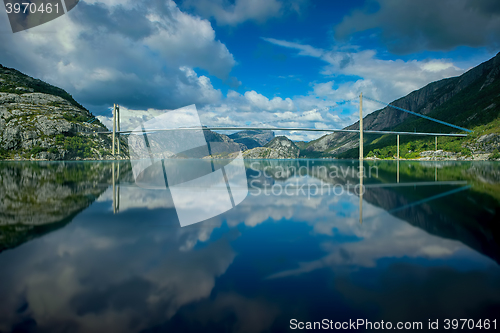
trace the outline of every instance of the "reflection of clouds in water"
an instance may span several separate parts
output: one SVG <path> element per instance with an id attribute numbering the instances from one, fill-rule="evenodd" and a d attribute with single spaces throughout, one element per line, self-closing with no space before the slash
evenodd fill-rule
<path id="1" fill-rule="evenodd" d="M 323 197 L 312 197 L 309 199 L 301 195 L 286 197 L 288 196 L 262 195 L 258 196 L 250 196 L 237 207 L 224 215 L 228 225 L 233 227 L 243 222 L 247 226 L 254 227 L 270 219 L 276 221 L 284 219 L 292 219 L 299 222 L 310 221 L 316 222 L 333 217 L 328 208 L 328 202 L 333 198 Z"/>
<path id="2" fill-rule="evenodd" d="M 197 228 L 138 228 L 137 233 L 119 225 L 120 221 L 112 227 L 107 220 L 107 227 L 96 232 L 86 225 L 70 227 L 29 243 L 14 251 L 2 253 L 0 265 L 10 268 L 0 279 L 0 294 L 2 298 L 0 309 L 0 331 L 10 331 L 11 327 L 24 319 L 33 318 L 39 327 L 49 329 L 64 326 L 73 332 L 118 332 L 137 331 L 169 318 L 182 306 L 209 296 L 214 286 L 216 277 L 223 274 L 236 256 L 225 238 L 221 239 L 195 251 L 178 251 L 190 236 L 199 237 Z M 15 315 L 11 310 L 21 308 L 24 304 L 28 304 L 27 310 Z M 161 242 L 155 242 L 157 234 L 161 236 Z M 202 230 L 201 235 L 206 237 L 206 230 Z"/>
<path id="3" fill-rule="evenodd" d="M 312 226 L 314 234 L 345 237 L 356 237 L 359 241 L 340 243 L 336 241 L 327 241 L 322 244 L 322 249 L 328 253 L 325 257 L 309 262 L 299 263 L 297 268 L 272 275 L 273 278 L 300 274 L 326 267 L 350 266 L 355 267 L 374 267 L 378 259 L 387 258 L 419 257 L 426 258 L 446 258 L 453 256 L 474 255 L 479 258 L 482 256 L 470 251 L 468 247 L 457 241 L 444 239 L 437 236 L 430 235 L 425 231 L 415 227 L 391 215 L 382 209 L 367 203 L 363 207 L 364 224 L 359 224 L 358 197 L 345 194 L 340 196 L 330 196 L 314 197 L 309 200 L 303 196 L 269 196 L 251 197 L 235 210 L 234 216 L 230 213 L 226 214 L 228 224 L 234 226 L 242 222 L 249 226 L 255 226 L 270 219 L 275 221 L 283 219 L 291 219 L 295 222 L 303 222 Z M 482 262 L 490 259 L 482 258 Z"/>
<path id="4" fill-rule="evenodd" d="M 150 190 L 132 186 L 120 186 L 120 211 L 124 212 L 131 209 L 142 208 L 152 209 L 163 208 L 173 208 L 174 206 L 169 192 L 165 190 Z M 112 187 L 110 187 L 98 198 L 97 202 L 112 202 L 113 198 L 113 194 Z M 112 204 L 108 210 L 112 211 Z"/>
<path id="5" fill-rule="evenodd" d="M 200 223 L 197 236 L 188 238 L 181 248 L 185 250 L 194 247 L 199 241 L 203 242 L 208 241 L 213 230 L 221 225 L 224 219 L 231 228 L 243 223 L 250 227 L 254 227 L 266 221 L 292 220 L 296 222 L 304 222 L 312 226 L 314 234 L 332 236 L 352 236 L 364 240 L 334 246 L 328 243 L 323 244 L 323 249 L 331 254 L 315 262 L 301 263 L 299 269 L 282 274 L 288 275 L 311 271 L 319 267 L 348 264 L 366 266 L 374 266 L 377 259 L 390 256 L 395 257 L 422 257 L 429 258 L 448 257 L 454 255 L 458 249 L 467 248 L 458 241 L 444 240 L 436 236 L 429 235 L 424 231 L 398 219 L 378 207 L 365 203 L 363 209 L 364 223 L 359 225 L 358 197 L 349 194 L 324 196 L 314 196 L 309 199 L 304 195 L 285 196 L 263 195 L 257 196 L 250 196 L 234 209 L 205 223 Z M 151 191 L 133 187 L 121 189 L 120 207 L 124 210 L 137 207 L 144 202 L 150 207 L 158 207 L 167 198 L 166 191 Z M 162 207 L 172 207 L 170 202 Z"/>
<path id="6" fill-rule="evenodd" d="M 134 209 L 146 207 L 157 214 L 147 215 L 147 223 L 161 222 L 162 230 L 141 229 L 136 233 L 116 234 L 116 230 L 94 232 L 91 228 L 73 227 L 63 240 L 57 232 L 10 253 L 18 256 L 4 259 L 10 262 L 26 262 L 13 270 L 9 270 L 6 284 L 0 284 L 0 294 L 10 295 L 0 307 L 0 322 L 13 323 L 23 316 L 35 318 L 40 326 L 51 327 L 54 323 L 43 318 L 63 318 L 74 331 L 136 331 L 164 322 L 175 315 L 176 320 L 194 320 L 206 328 L 228 317 L 235 318 L 234 330 L 256 332 L 269 328 L 277 316 L 279 306 L 270 301 L 244 297 L 236 294 L 217 292 L 210 298 L 217 277 L 224 274 L 235 258 L 234 251 L 224 238 L 210 243 L 214 230 L 221 227 L 225 221 L 232 230 L 242 224 L 251 227 L 257 227 L 266 221 L 273 222 L 284 220 L 288 223 L 307 223 L 311 228 L 310 237 L 322 237 L 321 249 L 326 253 L 320 258 L 305 262 L 293 262 L 296 267 L 272 274 L 269 278 L 295 276 L 325 268 L 355 272 L 360 269 L 377 267 L 377 260 L 388 258 L 421 258 L 440 259 L 473 257 L 478 261 L 486 262 L 459 242 L 433 236 L 389 214 L 382 209 L 367 203 L 363 207 L 364 223 L 360 225 L 358 217 L 358 197 L 349 195 L 308 197 L 301 196 L 250 196 L 233 210 L 204 222 L 180 229 L 167 191 L 157 191 L 123 186 L 120 193 L 120 212 L 115 218 L 133 213 Z M 337 279 L 334 286 L 355 304 L 367 300 L 376 303 L 384 296 L 373 293 L 358 299 L 349 292 L 363 294 L 358 285 Z M 30 306 L 24 314 L 16 315 L 5 310 L 21 307 L 26 300 Z M 40 274 L 33 275 L 19 267 L 44 267 Z M 112 202 L 112 192 L 108 191 L 99 200 Z M 478 299 L 486 297 L 480 289 Z M 198 248 L 194 247 L 201 242 L 205 243 Z"/>
<path id="7" fill-rule="evenodd" d="M 283 219 L 289 219 L 295 222 L 307 223 L 313 227 L 314 233 L 321 234 L 332 235 L 334 228 L 341 228 L 343 231 L 351 233 L 354 227 L 361 237 L 367 228 L 359 228 L 358 215 L 358 197 L 345 194 L 337 196 L 335 195 L 313 196 L 309 197 L 302 195 L 285 196 L 263 195 L 257 196 L 249 196 L 244 202 L 228 213 L 224 214 L 224 217 L 227 221 L 228 225 L 233 226 L 243 223 L 248 226 L 256 226 L 270 219 L 276 221 Z M 370 215 L 373 211 L 367 211 L 366 216 Z"/>
<path id="8" fill-rule="evenodd" d="M 203 327 L 209 327 L 215 323 L 224 322 L 228 317 L 236 319 L 231 331 L 236 333 L 251 332 L 263 332 L 268 330 L 280 312 L 280 305 L 274 303 L 268 299 L 257 298 L 250 298 L 234 293 L 220 293 L 212 300 L 206 299 L 192 306 L 187 310 L 180 310 L 176 320 L 182 324 L 184 320 L 192 324 L 193 320 L 199 325 Z M 168 325 L 161 332 L 175 331 L 175 327 L 170 331 Z"/>
<path id="9" fill-rule="evenodd" d="M 150 210 L 165 208 L 166 209 L 173 209 L 174 205 L 169 190 L 151 190 L 133 186 L 125 186 L 120 188 L 120 199 L 119 214 L 123 214 L 135 209 L 146 208 Z M 185 235 L 184 243 L 179 246 L 179 249 L 184 251 L 192 249 L 198 242 L 203 242 L 208 241 L 213 230 L 221 226 L 222 222 L 216 217 L 199 224 L 194 228 L 180 228 L 177 230 L 178 234 Z M 111 187 L 97 200 L 101 202 L 109 202 L 110 206 L 109 211 L 112 211 L 112 207 L 113 193 Z M 169 222 L 169 219 L 163 215 L 159 215 L 154 218 L 149 218 L 147 222 L 158 222 L 166 224 Z M 162 239 L 162 235 L 154 235 L 155 239 Z M 170 220 L 173 219 L 178 223 L 177 217 L 170 216 Z M 211 203 L 218 204 L 211 196 Z"/>
<path id="10" fill-rule="evenodd" d="M 474 255 L 481 258 L 481 255 L 471 252 L 468 247 L 457 241 L 444 239 L 434 235 L 430 235 L 425 231 L 403 222 L 383 211 L 379 215 L 373 216 L 360 226 L 357 213 L 341 220 L 332 220 L 325 226 L 325 230 L 336 230 L 337 234 L 344 236 L 353 236 L 360 237 L 360 241 L 340 243 L 336 241 L 327 241 L 322 244 L 322 249 L 329 254 L 321 258 L 308 262 L 300 262 L 297 268 L 284 271 L 271 275 L 270 278 L 277 278 L 297 275 L 328 267 L 333 269 L 344 268 L 375 267 L 378 260 L 385 258 L 427 258 L 434 259 L 455 256 Z M 370 205 L 365 205 L 364 211 L 375 210 L 381 210 Z M 486 257 L 482 261 L 490 261 Z M 465 250 L 466 254 L 458 251 Z"/>
<path id="11" fill-rule="evenodd" d="M 339 265 L 348 265 L 374 266 L 377 259 L 388 257 L 409 257 L 442 258 L 452 256 L 460 249 L 468 249 L 458 241 L 442 239 L 436 236 L 429 235 L 424 231 L 398 219 L 382 209 L 365 202 L 363 209 L 364 223 L 359 225 L 359 197 L 345 193 L 341 195 L 329 195 L 308 197 L 303 195 L 285 196 L 264 195 L 256 196 L 250 195 L 237 207 L 222 215 L 200 224 L 199 232 L 196 237 L 189 238 L 180 248 L 189 250 L 199 242 L 208 241 L 213 230 L 226 221 L 230 227 L 235 227 L 241 223 L 253 228 L 266 221 L 292 220 L 296 222 L 303 222 L 312 226 L 313 234 L 332 236 L 351 236 L 364 240 L 338 245 L 332 243 L 324 243 L 321 247 L 330 254 L 320 260 L 309 263 L 301 263 L 298 269 L 283 274 L 288 275 L 311 271 L 320 267 Z M 137 206 L 144 201 L 148 206 L 155 207 L 166 198 L 165 191 L 150 191 L 137 188 L 124 188 L 121 193 L 121 209 L 125 210 Z M 305 181 L 297 178 L 292 181 Z M 165 207 L 172 207 L 169 203 Z"/>

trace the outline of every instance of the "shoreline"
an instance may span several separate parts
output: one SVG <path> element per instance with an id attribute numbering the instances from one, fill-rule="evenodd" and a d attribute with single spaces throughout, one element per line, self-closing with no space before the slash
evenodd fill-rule
<path id="1" fill-rule="evenodd" d="M 398 160 L 403 161 L 463 161 L 468 161 L 470 162 L 479 161 L 500 162 L 500 159 L 490 159 L 487 157 L 482 156 L 478 156 L 479 155 L 490 155 L 488 154 L 478 154 L 476 156 L 466 157 L 423 157 L 411 159 L 401 158 Z M 0 159 L 0 162 L 66 162 L 103 161 L 122 161 L 129 160 L 129 158 L 112 158 L 100 159 L 87 158 L 83 159 L 54 160 L 48 159 Z M 303 158 L 301 157 L 299 158 L 277 159 L 280 160 L 308 160 L 312 159 L 321 160 L 335 160 L 339 161 L 346 160 L 352 160 L 350 159 L 324 158 L 309 158 L 307 157 Z M 364 160 L 373 161 L 399 161 L 395 158 L 386 158 L 386 159 L 374 157 L 365 157 Z M 262 159 L 265 160 L 276 160 L 274 159 Z M 358 158 L 353 160 L 359 160 Z M 250 160 L 255 160 L 253 159 L 247 159 Z"/>
<path id="2" fill-rule="evenodd" d="M 23 158 L 9 159 L 0 159 L 0 162 L 14 162 L 35 161 L 56 162 L 61 162 L 94 161 L 120 161 L 129 160 L 129 158 L 127 157 L 120 157 L 118 156 L 114 158 L 113 157 L 107 158 L 97 159 L 99 158 L 85 158 L 65 159 L 61 160 L 55 159 L 37 159 L 33 158 L 27 159 Z"/>
<path id="3" fill-rule="evenodd" d="M 490 159 L 490 156 L 494 153 L 482 153 L 465 156 L 459 153 L 448 152 L 441 150 L 435 151 L 425 151 L 420 153 L 421 156 L 417 158 L 411 158 L 409 159 L 400 157 L 399 160 L 410 161 L 500 161 L 500 158 L 494 159 Z M 126 156 L 117 156 L 107 155 L 103 158 L 83 158 L 77 157 L 73 159 L 66 159 L 62 160 L 52 159 L 21 158 L 9 159 L 0 159 L 0 161 L 53 161 L 51 162 L 60 161 L 118 161 L 129 160 L 130 158 Z M 283 158 L 286 159 L 296 160 L 305 159 L 332 160 L 351 160 L 349 159 L 341 159 L 334 157 L 317 157 L 315 158 L 303 157 Z M 397 161 L 398 159 L 394 157 L 390 158 L 364 157 L 364 160 L 370 160 L 375 161 L 380 160 Z M 245 159 L 256 159 L 254 158 L 244 158 Z"/>

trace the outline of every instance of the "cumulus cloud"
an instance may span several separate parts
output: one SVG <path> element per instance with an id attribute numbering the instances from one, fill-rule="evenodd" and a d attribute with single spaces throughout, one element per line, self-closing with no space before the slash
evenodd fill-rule
<path id="1" fill-rule="evenodd" d="M 311 88 L 308 93 L 284 99 L 280 97 L 268 98 L 254 91 L 248 91 L 242 94 L 232 91 L 228 91 L 227 98 L 216 104 L 208 106 L 202 109 L 205 113 L 204 123 L 225 125 L 230 124 L 240 126 L 248 125 L 265 126 L 320 128 L 339 129 L 350 125 L 358 120 L 358 97 L 360 92 L 377 99 L 390 102 L 426 85 L 437 80 L 462 74 L 464 70 L 448 59 L 418 60 L 382 60 L 374 50 L 359 50 L 357 46 L 347 45 L 330 49 L 324 49 L 300 43 L 270 38 L 262 38 L 269 43 L 297 51 L 297 55 L 321 59 L 326 64 L 317 70 L 326 81 L 318 80 L 309 84 Z M 327 133 L 282 132 L 278 135 L 286 135 L 293 140 L 308 141 L 319 137 Z M 365 115 L 381 108 L 379 104 L 367 100 L 363 103 Z"/>
<path id="2" fill-rule="evenodd" d="M 214 88 L 207 76 L 197 74 L 193 68 L 200 68 L 215 76 L 236 85 L 239 81 L 235 78 L 231 78 L 229 74 L 236 62 L 226 46 L 216 39 L 215 33 L 209 21 L 181 12 L 173 1 L 141 0 L 137 2 L 118 3 L 113 1 L 99 2 L 79 2 L 77 9 L 60 18 L 43 25 L 18 34 L 0 33 L 0 60 L 3 65 L 16 68 L 30 75 L 66 89 L 81 103 L 90 107 L 99 106 L 101 110 L 117 101 L 129 107 L 148 107 L 160 109 L 171 109 L 195 103 L 201 104 L 214 103 L 222 97 L 220 91 Z M 6 13 L 1 13 L 0 31 L 9 31 Z"/>
<path id="3" fill-rule="evenodd" d="M 335 102 L 321 100 L 313 101 L 313 98 L 301 96 L 293 98 L 282 98 L 277 96 L 269 99 L 265 96 L 254 91 L 248 91 L 243 94 L 230 90 L 226 98 L 215 104 L 205 106 L 199 109 L 200 117 L 203 125 L 210 126 L 240 126 L 273 127 L 322 128 L 337 128 L 351 124 L 349 119 L 343 118 L 343 122 L 333 122 L 329 115 L 329 109 L 327 106 L 335 105 Z M 316 132 L 278 131 L 275 135 L 285 135 L 293 140 L 302 141 L 307 141 L 318 137 L 326 133 Z"/>
<path id="4" fill-rule="evenodd" d="M 222 0 L 187 0 L 183 2 L 183 7 L 194 9 L 200 15 L 207 18 L 214 18 L 218 25 L 224 26 L 225 25 L 234 26 L 247 21 L 253 21 L 258 23 L 262 23 L 270 19 L 281 16 L 289 12 L 295 12 L 300 13 L 307 4 L 307 0 L 238 0 L 234 1 Z"/>
<path id="5" fill-rule="evenodd" d="M 335 79 L 325 82 L 319 82 L 312 85 L 313 89 L 311 94 L 294 100 L 297 104 L 299 99 L 303 104 L 317 103 L 318 97 L 332 101 L 337 101 L 353 99 L 361 92 L 374 98 L 389 102 L 405 95 L 434 81 L 462 74 L 464 70 L 458 67 L 452 62 L 446 59 L 422 60 L 388 60 L 380 59 L 375 50 L 357 50 L 356 46 L 344 47 L 336 47 L 332 49 L 322 49 L 303 44 L 269 38 L 262 38 L 267 42 L 298 51 L 298 55 L 319 58 L 327 64 L 319 71 L 326 77 L 331 77 Z M 367 102 L 364 108 L 366 113 L 374 111 L 381 106 Z M 348 77 L 348 79 L 343 78 L 340 83 L 335 82 L 336 77 L 342 75 Z"/>
<path id="6" fill-rule="evenodd" d="M 289 97 L 284 100 L 280 97 L 275 97 L 270 100 L 264 96 L 254 91 L 247 91 L 244 95 L 245 99 L 251 104 L 262 110 L 270 111 L 279 109 L 284 110 L 290 111 L 294 109 L 294 106 L 292 101 Z"/>
<path id="7" fill-rule="evenodd" d="M 353 11 L 350 15 L 345 17 L 342 22 L 335 27 L 335 37 L 341 39 L 346 39 L 354 33 L 376 28 L 382 40 L 391 51 L 399 53 L 409 53 L 424 50 L 449 50 L 462 45 L 477 47 L 483 46 L 498 47 L 500 38 L 500 3 L 496 0 L 453 0 L 435 1 L 431 0 L 411 1 L 385 0 L 372 0 L 362 9 Z M 372 11 L 375 6 L 378 10 Z"/>

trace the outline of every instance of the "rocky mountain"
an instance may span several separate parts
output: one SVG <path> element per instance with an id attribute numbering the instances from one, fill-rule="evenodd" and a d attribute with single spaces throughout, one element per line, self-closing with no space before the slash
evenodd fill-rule
<path id="1" fill-rule="evenodd" d="M 248 149 L 252 149 L 257 147 L 261 147 L 265 145 L 272 140 L 275 136 L 273 132 L 267 131 L 245 130 L 229 135 L 229 138 L 238 143 L 245 145 Z"/>
<path id="2" fill-rule="evenodd" d="M 273 139 L 263 147 L 259 147 L 248 150 L 243 153 L 243 157 L 249 159 L 294 159 L 299 157 L 300 149 L 291 140 L 284 136 L 278 136 Z"/>
<path id="3" fill-rule="evenodd" d="M 500 113 L 500 53 L 493 58 L 464 73 L 463 75 L 434 82 L 391 103 L 392 105 L 471 129 L 478 126 L 490 123 L 497 118 Z M 410 114 L 389 107 L 385 107 L 366 116 L 363 121 L 365 130 L 387 130 L 433 132 L 456 132 L 456 129 L 426 120 Z M 349 157 L 356 157 L 355 153 L 358 146 L 358 134 L 351 134 L 335 133 L 311 142 L 305 147 L 304 153 L 321 153 L 328 156 Z M 379 148 L 385 145 L 394 143 L 389 142 L 389 138 L 372 135 L 365 135 L 365 146 L 376 142 Z M 359 121 L 345 129 L 359 129 Z M 404 137 L 405 143 L 416 138 Z M 371 147 L 366 147 L 364 153 L 369 154 Z M 349 150 L 350 154 L 341 155 Z"/>
<path id="4" fill-rule="evenodd" d="M 239 147 L 239 149 L 244 150 L 250 149 L 244 143 L 240 142 L 234 140 L 229 136 L 222 134 L 209 130 L 204 130 L 205 141 L 206 140 L 208 144 L 213 143 L 225 143 L 234 150 L 234 147 Z M 229 147 L 228 150 L 230 149 Z"/>
<path id="5" fill-rule="evenodd" d="M 0 65 L 0 159 L 44 159 L 53 160 L 90 159 L 100 159 L 110 155 L 111 141 L 110 135 L 98 135 L 91 132 L 108 130 L 96 119 L 91 123 L 89 122 L 95 118 L 91 113 L 74 100 L 72 96 L 63 90 L 41 81 L 30 77 L 14 69 L 4 67 Z M 127 152 L 126 142 L 122 141 L 122 151 L 126 156 Z"/>
<path id="6" fill-rule="evenodd" d="M 24 160 L 29 159 L 60 160 L 91 159 L 112 159 L 111 152 L 112 142 L 110 134 L 97 134 L 92 132 L 109 131 L 106 127 L 64 90 L 28 76 L 16 70 L 0 65 L 0 159 Z M 205 139 L 210 143 L 217 143 L 217 147 L 221 150 L 234 151 L 238 148 L 242 150 L 248 149 L 244 143 L 236 143 L 228 136 L 208 130 L 204 130 Z M 121 158 L 129 156 L 127 139 L 121 138 Z M 254 140 L 265 145 L 269 140 L 265 138 L 270 133 L 255 133 Z M 248 142 L 253 142 L 251 133 L 239 135 Z M 161 140 L 157 140 L 156 144 L 161 144 Z"/>

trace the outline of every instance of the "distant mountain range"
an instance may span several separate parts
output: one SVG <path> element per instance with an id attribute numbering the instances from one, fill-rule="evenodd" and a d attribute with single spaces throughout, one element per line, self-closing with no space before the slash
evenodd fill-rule
<path id="1" fill-rule="evenodd" d="M 248 149 L 252 149 L 258 147 L 262 147 L 272 140 L 275 137 L 273 132 L 269 131 L 246 130 L 244 131 L 240 131 L 233 134 L 229 135 L 229 138 L 238 143 L 244 144 Z"/>
<path id="2" fill-rule="evenodd" d="M 285 136 L 279 136 L 274 138 L 268 142 L 262 147 L 257 147 L 243 152 L 243 157 L 247 159 L 295 159 L 299 157 L 300 151 L 299 147 L 293 142 Z"/>
<path id="3" fill-rule="evenodd" d="M 89 133 L 108 130 L 96 119 L 92 122 L 94 116 L 64 90 L 0 65 L 0 159 L 39 159 L 58 160 L 111 158 L 111 139 L 109 135 L 99 135 Z M 466 155 L 481 153 L 500 157 L 500 53 L 495 57 L 473 68 L 460 76 L 433 82 L 390 104 L 473 130 L 473 134 L 464 139 L 440 138 L 440 149 Z M 300 157 L 319 157 L 358 158 L 358 134 L 333 133 L 310 142 L 297 142 L 285 153 L 281 145 L 281 153 L 273 152 L 277 156 L 295 156 L 296 148 L 300 150 Z M 457 130 L 392 108 L 386 107 L 364 117 L 364 130 L 437 132 L 447 133 Z M 243 151 L 264 147 L 274 139 L 274 133 L 267 131 L 241 131 L 228 136 L 205 130 L 206 141 L 237 143 Z M 364 135 L 365 155 L 377 157 L 392 157 L 395 153 L 395 136 Z M 410 136 L 401 136 L 401 157 L 417 157 L 419 151 L 433 149 L 433 138 L 417 138 Z M 122 157 L 128 157 L 127 143 L 122 138 Z M 345 128 L 359 130 L 359 121 Z M 260 152 L 247 152 L 245 156 L 262 155 L 262 148 Z"/>

